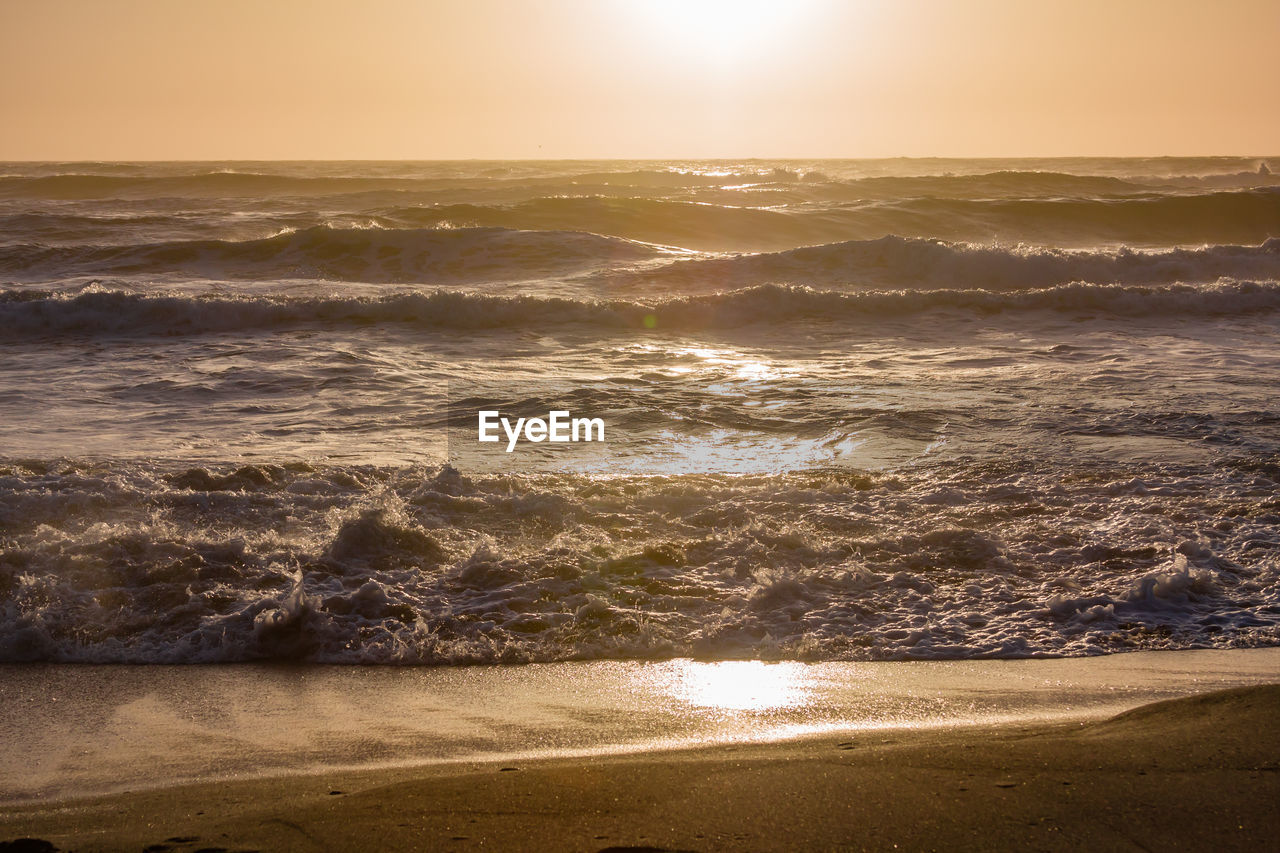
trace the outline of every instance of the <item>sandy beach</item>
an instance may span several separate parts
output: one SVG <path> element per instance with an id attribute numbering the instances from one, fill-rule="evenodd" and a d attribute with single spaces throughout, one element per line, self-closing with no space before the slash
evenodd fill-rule
<path id="1" fill-rule="evenodd" d="M 1273 723 L 1280 712 L 1280 684 L 1220 691 L 1147 705 L 1102 721 L 861 732 L 852 736 L 600 758 L 466 764 L 190 785 L 65 803 L 8 808 L 0 818 L 0 837 L 37 837 L 65 850 L 412 850 L 433 849 L 566 850 L 1075 849 L 1260 850 L 1280 834 L 1280 735 Z"/>

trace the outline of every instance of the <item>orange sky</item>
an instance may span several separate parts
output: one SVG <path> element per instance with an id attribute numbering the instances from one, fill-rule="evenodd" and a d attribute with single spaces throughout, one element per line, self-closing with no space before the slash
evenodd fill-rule
<path id="1" fill-rule="evenodd" d="M 1280 151 L 1280 1 L 1070 0 L 369 0 L 363 3 L 328 0 L 0 0 L 0 159 L 132 159 L 879 156 L 1274 154 Z"/>

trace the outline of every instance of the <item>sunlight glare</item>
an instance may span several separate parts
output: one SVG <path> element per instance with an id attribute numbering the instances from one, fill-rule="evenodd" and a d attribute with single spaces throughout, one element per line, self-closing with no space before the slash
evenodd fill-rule
<path id="1" fill-rule="evenodd" d="M 804 664 L 792 662 L 767 663 L 760 661 L 727 661 L 711 663 L 680 661 L 673 675 L 671 691 L 677 698 L 695 707 L 727 711 L 746 711 L 761 712 L 798 707 L 805 704 L 807 695 Z"/>
<path id="2" fill-rule="evenodd" d="M 744 57 L 778 39 L 784 27 L 798 23 L 816 3 L 812 0 L 627 0 L 635 18 L 649 25 L 667 47 L 686 49 L 706 58 L 725 60 L 730 58 Z"/>

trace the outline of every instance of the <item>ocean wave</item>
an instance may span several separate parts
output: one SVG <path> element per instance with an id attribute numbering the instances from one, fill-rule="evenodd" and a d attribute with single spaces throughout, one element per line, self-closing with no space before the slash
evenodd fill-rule
<path id="1" fill-rule="evenodd" d="M 250 238 L 279 233 L 287 228 L 308 227 L 322 222 L 315 216 L 284 214 L 199 211 L 153 211 L 140 204 L 134 209 L 115 209 L 105 212 L 25 211 L 0 215 L 0 256 L 8 249 L 14 253 L 9 258 L 14 274 L 23 275 L 24 265 L 17 253 L 22 252 L 39 259 L 41 249 L 55 246 L 122 247 L 179 240 L 207 240 L 212 233 L 224 237 L 239 233 Z"/>
<path id="2" fill-rule="evenodd" d="M 1124 194 L 1157 186 L 1186 188 L 1271 186 L 1280 183 L 1280 177 L 1261 167 L 1267 161 L 1194 162 L 1066 160 L 925 160 L 890 161 L 718 162 L 589 161 L 550 163 L 507 163 L 489 166 L 449 163 L 395 164 L 352 164 L 230 163 L 191 164 L 191 172 L 131 163 L 72 163 L 23 168 L 0 175 L 0 197 L 87 199 L 142 196 L 210 196 L 281 195 L 314 196 L 368 192 L 425 190 L 507 182 L 539 187 L 584 188 L 626 188 L 656 191 L 751 185 L 852 191 L 864 196 L 953 196 L 957 197 Z"/>
<path id="3" fill-rule="evenodd" d="M 824 189 L 829 199 L 958 198 L 965 199 L 1055 197 L 1103 197 L 1150 193 L 1151 186 L 1137 180 L 1111 176 L 1035 170 L 1001 170 L 974 174 L 912 175 L 908 176 L 879 176 L 830 182 L 830 186 Z"/>
<path id="4" fill-rule="evenodd" d="M 955 241 L 1077 246 L 1119 245 L 1156 246 L 1259 243 L 1280 233 L 1280 185 L 1229 189 L 1143 186 L 1113 177 L 1013 171 L 977 175 L 811 179 L 805 175 L 735 184 L 736 177 L 703 175 L 691 186 L 659 188 L 584 181 L 557 175 L 485 182 L 450 179 L 295 177 L 214 173 L 181 180 L 208 180 L 213 185 L 267 179 L 306 186 L 307 191 L 246 185 L 242 195 L 165 194 L 144 181 L 177 181 L 173 177 L 55 176 L 68 181 L 145 182 L 127 193 L 44 203 L 45 210 L 32 211 L 32 201 L 11 197 L 14 213 L 7 241 L 33 256 L 27 264 L 14 254 L 0 260 L 0 273 L 46 264 L 66 266 L 76 260 L 41 255 L 41 243 L 77 242 L 87 264 L 116 264 L 120 259 L 91 255 L 93 240 L 116 245 L 138 241 L 137 230 L 124 218 L 113 228 L 110 215 L 131 212 L 153 241 L 200 231 L 199 209 L 209 214 L 201 236 L 248 237 L 234 216 L 250 208 L 262 222 L 297 228 L 331 221 L 339 233 L 357 221 L 388 230 L 493 229 L 581 232 L 703 251 L 778 251 L 796 247 L 897 235 Z M 157 243 L 155 252 L 139 261 L 173 265 L 170 255 L 182 255 L 183 246 Z M 205 246 L 212 262 L 236 271 L 236 250 Z M 0 198 L 8 181 L 42 181 L 54 178 L 0 179 Z M 178 259 L 177 268 L 188 269 L 195 261 Z M 170 227 L 150 216 L 172 216 Z"/>
<path id="5" fill-rule="evenodd" d="M 1276 645 L 1280 640 L 1276 526 L 1257 510 L 1278 488 L 1275 463 L 1242 460 L 1211 469 L 1163 465 L 1066 469 L 1011 462 L 914 468 L 889 474 L 819 471 L 764 477 L 693 475 L 591 479 L 568 475 L 480 477 L 445 468 L 318 467 L 299 462 L 190 470 L 148 463 L 0 462 L 0 661 L 179 663 L 280 659 L 375 664 L 469 664 L 603 658 L 939 659 L 1083 655 L 1130 650 Z"/>
<path id="6" fill-rule="evenodd" d="M 1181 195 L 1151 193 L 1107 197 L 979 198 L 928 196 L 901 198 L 888 192 L 859 195 L 852 201 L 825 199 L 817 203 L 790 193 L 780 200 L 773 191 L 760 200 L 720 191 L 711 202 L 703 194 L 684 198 L 623 197 L 583 194 L 541 197 L 507 205 L 450 204 L 380 208 L 376 216 L 389 227 L 431 227 L 446 223 L 488 227 L 582 230 L 700 250 L 773 250 L 830 242 L 876 239 L 891 235 L 985 242 L 1029 242 L 1049 245 L 1259 243 L 1280 233 L 1280 191 L 1271 188 Z"/>
<path id="7" fill-rule="evenodd" d="M 916 289 L 943 288 L 1011 290 L 1076 282 L 1142 284 L 1209 282 L 1225 277 L 1245 279 L 1280 279 L 1280 238 L 1272 238 L 1258 246 L 1218 245 L 1194 249 L 1094 251 L 954 244 L 935 240 L 895 237 L 864 241 L 850 241 L 778 252 L 719 258 L 685 260 L 620 277 L 646 287 L 721 289 L 764 283 L 790 282 L 824 286 L 843 285 Z"/>
<path id="8" fill-rule="evenodd" d="M 1022 240 L 1062 244 L 1089 242 L 1136 243 L 1167 245 L 1212 242 L 1252 243 L 1264 241 L 1280 233 L 1280 187 L 1269 187 L 1186 194 L 1153 193 L 1137 196 L 1089 198 L 947 199 L 926 198 L 886 203 L 875 209 L 856 208 L 849 213 L 868 219 L 875 217 L 894 233 L 916 233 L 906 227 L 913 217 L 927 223 L 940 237 L 948 234 L 943 223 L 949 218 L 970 232 L 1015 236 Z"/>
<path id="9" fill-rule="evenodd" d="M 122 246 L 50 246 L 23 244 L 0 247 L 0 274 L 23 280 L 41 280 L 80 275 L 120 275 L 177 274 L 226 279 L 299 278 L 375 282 L 434 282 L 516 280 L 570 274 L 604 264 L 629 263 L 658 256 L 663 249 L 622 239 L 581 232 L 525 231 L 497 228 L 459 228 L 403 229 L 315 227 L 255 240 L 193 240 Z"/>
<path id="10" fill-rule="evenodd" d="M 169 174 L 139 173 L 140 165 L 116 164 L 64 164 L 69 171 L 40 174 L 0 174 L 0 195 L 45 198 L 102 198 L 117 195 L 257 195 L 277 193 L 311 195 L 426 189 L 504 181 L 565 188 L 618 186 L 638 188 L 667 189 L 733 184 L 749 180 L 791 183 L 807 179 L 805 172 L 782 166 L 668 166 L 622 161 L 567 162 L 559 163 L 507 163 L 503 167 L 487 169 L 439 162 L 380 169 L 391 174 L 353 173 L 348 167 L 335 171 L 322 164 L 310 175 L 293 169 L 293 174 L 268 170 L 281 164 L 263 163 L 244 168 L 218 168 Z M 808 174 L 809 181 L 831 180 L 817 172 Z"/>
<path id="11" fill-rule="evenodd" d="M 356 298 L 312 298 L 161 295 L 87 288 L 71 294 L 42 291 L 7 291 L 0 294 L 0 319 L 11 336 L 65 334 L 192 334 L 276 329 L 312 325 L 391 325 L 440 330 L 541 329 L 576 325 L 605 331 L 650 328 L 682 330 L 727 328 L 803 320 L 855 323 L 947 311 L 976 315 L 1035 312 L 1054 312 L 1125 317 L 1167 316 L 1191 319 L 1272 311 L 1280 307 L 1280 283 L 1225 280 L 1205 285 L 1136 286 L 1077 283 L 1007 292 L 978 289 L 955 289 L 843 292 L 788 285 L 762 285 L 732 291 L 644 302 L 524 296 L 500 296 L 445 290 Z"/>
<path id="12" fill-rule="evenodd" d="M 729 187 L 750 188 L 770 187 L 794 191 L 798 196 L 813 199 L 931 196 L 958 197 L 1119 194 L 1150 191 L 1151 187 L 1143 181 L 1114 176 L 1070 173 L 1035 168 L 969 172 L 931 171 L 901 175 L 841 176 L 850 164 L 837 162 L 816 162 L 805 165 L 772 165 L 687 168 L 603 170 L 569 174 L 555 178 L 568 187 L 588 188 L 603 187 L 649 190 L 682 190 Z M 1265 180 L 1263 176 L 1251 175 L 1255 182 Z"/>
<path id="13" fill-rule="evenodd" d="M 1280 233 L 1280 192 L 1276 188 L 1180 195 L 1146 193 L 1123 196 L 1015 198 L 967 198 L 957 195 L 973 186 L 955 189 L 956 195 L 928 195 L 927 181 L 909 188 L 910 179 L 886 178 L 857 182 L 858 187 L 880 180 L 879 190 L 853 193 L 853 201 L 828 192 L 820 202 L 790 192 L 780 200 L 773 191 L 761 199 L 719 191 L 711 202 L 704 194 L 683 198 L 622 197 L 586 194 L 539 197 L 508 205 L 452 204 L 389 207 L 376 211 L 380 221 L 390 227 L 431 227 L 448 224 L 488 227 L 580 230 L 701 250 L 773 250 L 830 242 L 876 239 L 891 235 L 985 242 L 995 241 L 1069 245 L 1119 244 L 1163 245 L 1261 242 Z"/>
<path id="14" fill-rule="evenodd" d="M 663 246 L 662 242 L 720 242 L 735 234 L 750 243 L 767 231 L 770 240 L 789 246 L 815 234 L 809 224 L 790 213 L 665 201 L 567 198 L 541 200 L 494 215 L 497 209 L 466 205 L 413 209 L 390 216 L 372 217 L 361 226 L 317 226 L 252 240 L 186 240 L 126 245 L 0 245 L 0 274 L 17 281 L 48 281 L 77 276 L 175 275 L 218 280 L 311 279 L 383 283 L 432 283 L 496 282 L 571 277 L 594 273 L 600 282 L 706 290 L 766 283 L 900 287 L 1016 288 L 1082 281 L 1101 283 L 1157 283 L 1210 281 L 1220 277 L 1269 280 L 1280 275 L 1280 238 L 1268 238 L 1258 246 L 1228 244 L 1169 250 L 1069 250 L 999 245 L 980 246 L 892 235 L 870 240 L 850 240 L 772 252 L 707 257 Z M 620 219 L 634 222 L 643 218 L 653 226 L 612 228 L 617 231 L 641 231 L 654 242 L 607 236 L 589 231 L 553 230 L 552 225 L 593 224 L 609 231 Z M 507 227 L 519 220 L 526 228 Z"/>
<path id="15" fill-rule="evenodd" d="M 433 186 L 447 186 L 452 182 L 447 178 L 416 179 L 411 177 L 346 176 L 334 175 L 291 175 L 223 170 L 198 173 L 166 175 L 146 174 L 105 174 L 99 172 L 78 172 L 42 175 L 7 175 L 0 178 L 0 197 L 76 200 L 145 197 L 237 197 L 283 195 L 313 196 L 363 192 L 404 190 Z"/>
<path id="16" fill-rule="evenodd" d="M 646 242 L 704 250 L 780 248 L 833 240 L 848 236 L 850 229 L 841 221 L 827 221 L 821 215 L 675 199 L 573 195 L 541 197 L 510 205 L 455 204 L 396 208 L 379 211 L 378 219 L 389 227 L 428 227 L 455 226 L 571 230 L 608 234 Z"/>
<path id="17" fill-rule="evenodd" d="M 226 168 L 175 174 L 123 174 L 98 163 L 91 172 L 78 170 L 92 164 L 68 164 L 73 171 L 50 174 L 0 174 L 0 197 L 72 199 L 94 199 L 147 196 L 235 197 L 273 195 L 310 196 L 423 191 L 506 183 L 547 190 L 573 192 L 588 188 L 623 188 L 651 191 L 676 190 L 753 183 L 797 184 L 831 182 L 825 174 L 777 165 L 667 166 L 639 163 L 620 163 L 609 169 L 609 162 L 566 164 L 509 164 L 502 168 L 470 169 L 451 164 L 429 163 L 416 170 L 407 166 L 391 174 L 344 174 L 321 168 L 318 174 L 292 174 Z"/>

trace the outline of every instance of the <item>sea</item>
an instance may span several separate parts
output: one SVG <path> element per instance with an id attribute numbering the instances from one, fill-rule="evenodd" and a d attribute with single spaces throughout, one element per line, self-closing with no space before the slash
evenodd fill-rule
<path id="1" fill-rule="evenodd" d="M 859 661 L 1074 657 L 1136 651 L 1280 646 L 1280 175 L 1279 157 L 713 161 L 0 163 L 0 662 L 401 664 L 442 665 L 664 660 Z M 475 430 L 482 409 L 529 417 L 558 410 L 603 421 L 604 442 L 479 444 Z"/>

